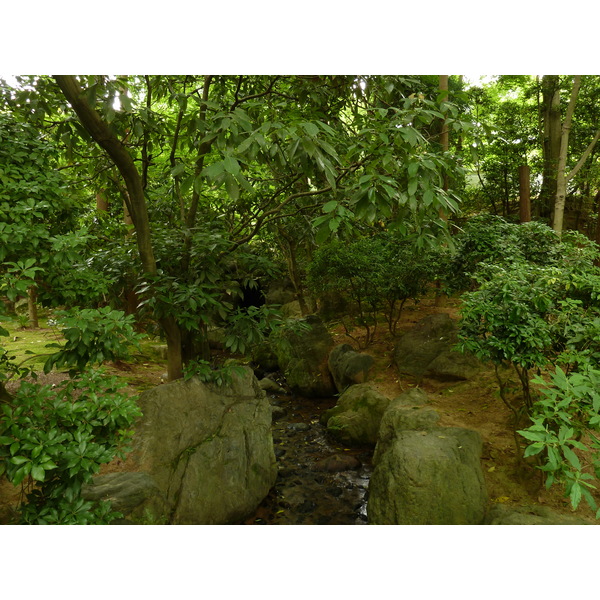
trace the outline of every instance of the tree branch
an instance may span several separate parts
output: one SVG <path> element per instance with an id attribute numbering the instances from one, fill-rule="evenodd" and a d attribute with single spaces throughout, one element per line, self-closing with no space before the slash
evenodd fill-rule
<path id="1" fill-rule="evenodd" d="M 141 177 L 130 154 L 97 111 L 92 108 L 88 102 L 86 96 L 74 76 L 55 75 L 53 77 L 69 103 L 70 103 L 82 124 L 91 136 L 107 153 L 118 169 L 126 184 L 130 203 L 129 209 L 136 231 L 136 238 L 144 271 L 149 274 L 155 274 L 157 269 L 151 244 L 149 223 Z"/>
<path id="2" fill-rule="evenodd" d="M 600 129 L 598 129 L 592 141 L 588 146 L 575 166 L 566 176 L 567 181 L 573 178 L 579 171 L 585 163 L 587 159 L 592 152 L 597 142 L 600 138 Z"/>

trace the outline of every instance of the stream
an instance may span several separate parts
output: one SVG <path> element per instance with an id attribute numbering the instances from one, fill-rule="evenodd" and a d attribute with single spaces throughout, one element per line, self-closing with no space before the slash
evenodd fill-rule
<path id="1" fill-rule="evenodd" d="M 339 525 L 367 524 L 367 514 L 366 509 L 369 479 L 372 471 L 372 448 L 345 448 L 328 435 L 325 426 L 318 422 L 322 412 L 335 405 L 337 399 L 308 399 L 292 396 L 269 396 L 273 409 L 273 439 L 278 468 L 278 476 L 274 486 L 252 517 L 246 520 L 245 524 L 291 525 L 296 524 Z"/>

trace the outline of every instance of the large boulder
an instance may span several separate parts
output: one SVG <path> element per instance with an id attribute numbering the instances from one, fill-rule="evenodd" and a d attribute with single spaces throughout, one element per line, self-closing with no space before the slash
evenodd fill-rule
<path id="1" fill-rule="evenodd" d="M 223 524 L 240 522 L 252 513 L 268 493 L 278 476 L 271 432 L 271 407 L 250 368 L 243 368 L 240 372 L 233 374 L 231 382 L 220 387 L 206 385 L 196 378 L 185 381 L 181 380 L 157 387 L 142 394 L 138 400 L 144 415 L 136 429 L 133 457 L 140 463 L 140 470 L 150 475 L 165 499 L 167 515 L 152 515 L 157 521 L 165 517 L 170 524 Z"/>
<path id="2" fill-rule="evenodd" d="M 265 300 L 267 304 L 284 305 L 297 300 L 297 295 L 291 279 L 288 277 L 282 277 L 282 278 L 274 280 L 269 284 L 267 291 L 265 295 Z"/>
<path id="3" fill-rule="evenodd" d="M 426 393 L 418 388 L 411 388 L 390 402 L 382 417 L 378 434 L 378 444 L 377 448 L 379 452 L 383 451 L 387 443 L 394 439 L 399 431 L 412 430 L 428 430 L 436 427 L 440 418 L 438 413 L 431 407 Z"/>
<path id="4" fill-rule="evenodd" d="M 438 427 L 439 415 L 429 404 L 429 400 L 425 392 L 418 388 L 411 388 L 390 402 L 381 420 L 377 443 L 373 458 L 374 469 L 369 484 L 368 518 L 371 524 L 480 524 L 484 519 L 487 497 L 480 460 L 482 448 L 482 438 L 477 432 L 461 428 Z"/>
<path id="5" fill-rule="evenodd" d="M 357 384 L 348 388 L 339 398 L 335 407 L 324 412 L 320 421 L 325 424 L 329 433 L 346 445 L 376 445 L 378 433 L 383 415 L 391 400 L 375 390 L 368 384 Z"/>
<path id="6" fill-rule="evenodd" d="M 445 312 L 428 316 L 421 320 L 409 331 L 400 337 L 395 349 L 394 358 L 399 374 L 413 376 L 419 380 L 424 377 L 428 377 L 444 381 L 466 380 L 471 378 L 480 370 L 480 363 L 475 357 L 467 353 L 462 353 L 454 349 L 458 339 L 458 326 Z"/>
<path id="7" fill-rule="evenodd" d="M 368 519 L 371 524 L 437 525 L 452 524 L 481 524 L 484 518 L 487 498 L 480 460 L 482 441 L 477 432 L 460 428 L 433 428 L 419 431 L 412 429 L 398 432 L 387 440 L 378 442 L 374 458 L 374 468 L 369 484 Z"/>
<path id="8" fill-rule="evenodd" d="M 364 383 L 367 379 L 368 373 L 374 362 L 373 357 L 367 354 L 357 352 L 348 344 L 340 344 L 330 352 L 328 360 L 328 365 L 338 392 L 342 393 L 350 386 L 355 384 Z"/>
<path id="9" fill-rule="evenodd" d="M 287 333 L 273 345 L 279 367 L 286 379 L 287 384 L 294 394 L 308 398 L 329 397 L 335 394 L 336 390 L 328 366 L 328 356 L 334 345 L 333 339 L 317 315 L 310 315 L 297 321 L 310 325 L 306 332 L 291 331 Z"/>

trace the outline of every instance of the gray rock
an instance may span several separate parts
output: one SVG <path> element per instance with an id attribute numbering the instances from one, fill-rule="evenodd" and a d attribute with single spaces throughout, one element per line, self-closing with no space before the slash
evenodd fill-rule
<path id="1" fill-rule="evenodd" d="M 414 387 L 408 389 L 393 400 L 394 404 L 410 407 L 423 406 L 429 405 L 430 401 L 426 393 L 418 387 Z"/>
<path id="2" fill-rule="evenodd" d="M 369 485 L 368 517 L 371 524 L 407 524 L 415 525 L 438 524 L 479 524 L 483 521 L 487 498 L 480 460 L 482 440 L 477 432 L 459 428 L 436 428 L 423 431 L 405 430 L 378 442 L 374 458 L 374 468 Z"/>
<path id="3" fill-rule="evenodd" d="M 141 470 L 151 475 L 166 499 L 169 524 L 215 524 L 238 523 L 251 514 L 273 486 L 277 476 L 276 462 L 271 431 L 271 407 L 250 368 L 243 368 L 242 373 L 233 373 L 231 383 L 220 387 L 206 385 L 195 378 L 185 381 L 180 380 L 146 391 L 138 398 L 143 416 L 136 430 L 133 455 L 141 466 Z"/>
<path id="4" fill-rule="evenodd" d="M 285 305 L 296 300 L 296 293 L 292 282 L 289 277 L 283 277 L 283 278 L 275 280 L 271 282 L 266 293 L 265 298 L 267 304 Z"/>
<path id="5" fill-rule="evenodd" d="M 453 349 L 457 342 L 458 326 L 446 313 L 429 315 L 417 323 L 412 330 L 401 336 L 396 346 L 394 354 L 394 360 L 400 374 L 414 376 L 419 380 L 426 376 L 444 381 L 471 379 L 480 370 L 480 362 L 470 354 L 464 354 Z"/>
<path id="6" fill-rule="evenodd" d="M 287 415 L 287 411 L 286 408 L 280 406 L 272 405 L 272 421 L 277 421 L 283 418 Z"/>
<path id="7" fill-rule="evenodd" d="M 286 429 L 296 432 L 302 432 L 310 430 L 310 425 L 307 423 L 298 422 L 296 423 L 291 423 L 287 425 Z"/>
<path id="8" fill-rule="evenodd" d="M 134 472 L 126 472 L 124 473 L 113 473 L 94 477 L 92 484 L 83 485 L 81 495 L 85 500 L 95 501 L 104 500 L 111 501 L 112 508 L 132 520 L 143 519 L 146 514 L 167 516 L 167 503 L 165 497 L 152 477 L 148 473 Z"/>
<path id="9" fill-rule="evenodd" d="M 277 357 L 273 348 L 268 340 L 265 340 L 253 346 L 251 350 L 251 361 L 265 372 L 273 372 L 279 369 Z"/>
<path id="10" fill-rule="evenodd" d="M 360 460 L 353 456 L 348 454 L 336 454 L 316 462 L 312 469 L 316 471 L 339 472 L 361 468 L 361 464 Z"/>
<path id="11" fill-rule="evenodd" d="M 261 389 L 268 393 L 280 395 L 284 395 L 287 393 L 285 389 L 271 379 L 265 377 L 259 381 L 259 385 Z"/>
<path id="12" fill-rule="evenodd" d="M 210 348 L 217 349 L 224 349 L 225 345 L 226 333 L 224 328 L 213 327 L 207 330 L 207 341 Z"/>
<path id="13" fill-rule="evenodd" d="M 350 344 L 342 344 L 337 346 L 330 352 L 328 360 L 328 365 L 338 392 L 343 393 L 349 386 L 366 382 L 369 371 L 374 363 L 373 357 L 367 354 L 355 352 Z"/>
<path id="14" fill-rule="evenodd" d="M 318 316 L 310 315 L 300 320 L 310 326 L 309 330 L 301 333 L 291 332 L 286 335 L 275 345 L 274 350 L 277 357 L 279 368 L 284 374 L 288 385 L 293 393 L 308 398 L 329 397 L 335 394 L 335 387 L 327 363 L 329 354 L 334 345 L 333 339 Z"/>
<path id="15" fill-rule="evenodd" d="M 281 311 L 284 317 L 291 318 L 302 318 L 302 311 L 300 306 L 300 302 L 298 300 L 294 300 L 294 301 L 286 303 L 281 306 Z"/>
<path id="16" fill-rule="evenodd" d="M 348 388 L 340 397 L 335 407 L 323 413 L 321 420 L 327 427 L 328 432 L 343 443 L 349 445 L 375 445 L 382 417 L 390 402 L 390 399 L 376 391 L 368 384 L 357 384 Z"/>
<path id="17" fill-rule="evenodd" d="M 466 353 L 462 353 L 455 350 L 449 349 L 443 351 L 427 366 L 426 375 L 431 378 L 443 381 L 458 381 L 471 379 L 481 370 L 481 364 L 473 355 Z"/>

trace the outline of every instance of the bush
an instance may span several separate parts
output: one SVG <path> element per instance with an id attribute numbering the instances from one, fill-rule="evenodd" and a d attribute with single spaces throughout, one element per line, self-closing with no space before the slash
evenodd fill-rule
<path id="1" fill-rule="evenodd" d="M 514 414 L 515 431 L 521 424 L 522 417 L 527 416 L 529 424 L 516 432 L 529 442 L 523 457 L 537 456 L 548 487 L 554 483 L 563 484 L 574 509 L 584 497 L 593 509 L 598 509 L 591 493 L 593 476 L 585 470 L 575 450 L 590 452 L 595 475 L 600 476 L 600 442 L 595 435 L 600 429 L 600 370 L 596 369 L 600 355 L 600 269 L 593 265 L 598 256 L 597 246 L 579 234 L 565 233 L 561 239 L 542 225 L 523 224 L 506 236 L 508 252 L 495 264 L 480 261 L 471 274 L 471 281 L 479 287 L 464 294 L 460 337 L 462 348 L 471 351 L 479 358 L 494 363 L 502 398 Z M 506 398 L 507 382 L 500 378 L 499 365 L 513 366 L 518 375 L 522 390 L 520 404 Z M 551 369 L 550 383 L 541 378 L 542 369 Z M 536 393 L 532 385 L 542 387 Z M 532 371 L 539 374 L 532 378 Z"/>
<path id="2" fill-rule="evenodd" d="M 517 432 L 530 443 L 524 451 L 524 457 L 538 455 L 546 460 L 540 468 L 546 473 L 546 487 L 550 487 L 554 482 L 564 485 L 566 494 L 569 498 L 573 509 L 577 508 L 582 498 L 597 512 L 595 517 L 600 518 L 600 511 L 590 490 L 597 489 L 592 483 L 593 477 L 585 468 L 575 450 L 586 451 L 591 457 L 591 466 L 596 477 L 600 476 L 600 440 L 596 435 L 600 428 L 600 370 L 592 368 L 587 364 L 581 371 L 567 375 L 558 365 L 551 377 L 551 384 L 539 377 L 534 378 L 532 382 L 542 386 L 540 399 L 534 404 L 531 415 L 532 425 L 528 428 Z"/>
<path id="3" fill-rule="evenodd" d="M 98 309 L 76 309 L 57 313 L 59 322 L 62 326 L 62 333 L 66 341 L 63 345 L 57 343 L 49 344 L 48 347 L 57 347 L 61 349 L 49 357 L 44 366 L 44 372 L 49 373 L 53 367 L 59 368 L 66 366 L 70 368 L 70 374 L 83 370 L 87 365 L 100 364 L 106 360 L 117 360 L 129 358 L 129 347 L 133 345 L 139 349 L 139 341 L 144 337 L 134 331 L 134 317 L 108 307 Z"/>
<path id="4" fill-rule="evenodd" d="M 95 503 L 84 501 L 81 497 L 82 484 L 90 482 L 102 464 L 110 462 L 116 457 L 125 457 L 132 436 L 131 425 L 141 413 L 134 400 L 125 396 L 120 390 L 117 378 L 108 376 L 102 369 L 84 373 L 56 387 L 22 382 L 14 398 L 1 404 L 0 429 L 0 475 L 4 474 L 14 486 L 23 485 L 27 500 L 19 507 L 21 524 L 74 524 L 107 523 L 121 515 L 112 511 L 108 503 Z"/>
<path id="5" fill-rule="evenodd" d="M 455 249 L 444 278 L 450 292 L 460 291 L 472 289 L 476 284 L 475 276 L 482 264 L 506 265 L 515 262 L 523 262 L 545 266 L 560 264 L 566 247 L 574 248 L 577 243 L 583 243 L 583 236 L 562 237 L 566 244 L 562 245 L 560 237 L 548 226 L 538 222 L 531 222 L 520 224 L 510 223 L 496 215 L 484 214 L 472 218 L 455 238 Z"/>
<path id="6" fill-rule="evenodd" d="M 355 323 L 365 328 L 366 334 L 365 347 L 373 340 L 377 325 L 377 312 L 384 311 L 390 332 L 394 334 L 403 306 L 407 299 L 417 299 L 425 293 L 427 284 L 435 278 L 435 261 L 432 253 L 418 250 L 410 241 L 387 233 L 382 233 L 350 243 L 337 241 L 327 245 L 317 251 L 308 269 L 309 285 L 314 293 L 321 295 L 331 293 L 348 298 L 356 307 Z"/>

